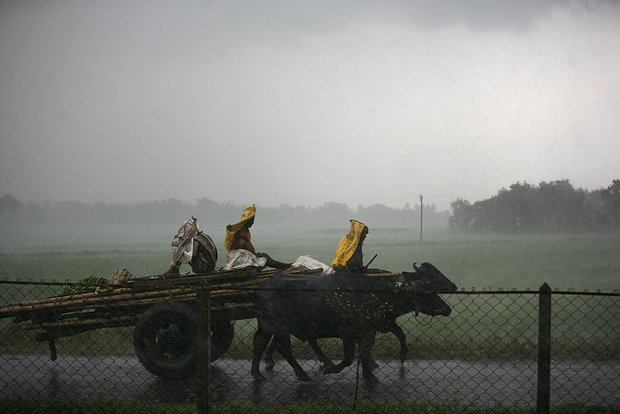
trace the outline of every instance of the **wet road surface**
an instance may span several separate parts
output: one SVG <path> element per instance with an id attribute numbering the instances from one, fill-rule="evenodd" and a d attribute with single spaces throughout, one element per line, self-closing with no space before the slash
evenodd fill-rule
<path id="1" fill-rule="evenodd" d="M 380 362 L 375 374 L 379 382 L 374 383 L 357 378 L 357 364 L 353 365 L 338 374 L 324 375 L 317 361 L 306 361 L 301 364 L 312 378 L 311 382 L 299 382 L 286 362 L 279 361 L 272 372 L 261 369 L 268 381 L 256 382 L 250 375 L 250 360 L 225 360 L 214 362 L 211 372 L 213 401 L 248 401 L 258 403 L 283 403 L 327 400 L 352 403 L 356 397 L 398 401 L 407 400 L 420 401 L 424 400 L 450 402 L 479 406 L 494 406 L 498 404 L 523 407 L 536 406 L 536 362 L 470 362 L 451 360 L 411 360 L 402 365 L 395 361 Z M 131 356 L 111 357 L 59 357 L 57 361 L 50 361 L 48 356 L 9 356 L 0 356 L 0 399 L 15 396 L 27 398 L 63 397 L 90 400 L 102 398 L 126 401 L 165 402 L 182 402 L 195 399 L 195 380 L 165 380 L 154 376 L 144 369 L 137 359 Z M 551 405 L 576 403 L 620 408 L 620 361 L 571 362 L 557 362 L 552 365 Z"/>

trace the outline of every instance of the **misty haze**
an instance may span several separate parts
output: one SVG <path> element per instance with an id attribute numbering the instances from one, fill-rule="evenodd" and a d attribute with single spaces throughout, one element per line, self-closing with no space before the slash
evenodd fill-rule
<path id="1" fill-rule="evenodd" d="M 171 364 L 175 373 L 195 374 L 198 343 L 214 325 L 211 338 L 223 343 L 211 372 L 226 399 L 249 401 L 251 409 L 282 394 L 295 403 L 337 394 L 348 403 L 359 396 L 416 404 L 431 401 L 430 410 L 478 405 L 530 409 L 543 395 L 544 368 L 553 369 L 551 395 L 556 412 L 617 408 L 620 306 L 620 0 L 384 0 L 300 1 L 148 0 L 0 0 L 0 412 L 8 404 L 33 404 L 50 399 L 98 401 L 101 395 L 121 402 L 195 404 L 196 384 L 166 377 Z M 266 389 L 257 376 L 254 342 L 266 345 L 272 336 L 281 355 L 290 332 L 261 330 L 256 285 L 286 278 L 330 284 L 334 280 L 385 284 L 387 293 L 406 297 L 408 314 L 396 313 L 395 295 L 381 303 L 368 295 L 357 309 L 331 284 L 331 305 L 351 307 L 318 320 L 308 331 L 346 315 L 354 316 L 328 333 L 350 331 L 346 348 L 335 337 L 325 349 L 338 358 L 358 348 L 363 372 L 368 368 L 370 351 L 376 352 L 382 384 L 374 387 L 358 377 L 354 366 L 327 381 L 315 351 L 302 339 L 292 341 L 312 381 L 298 386 L 290 368 L 277 360 Z M 245 253 L 255 262 L 239 271 L 227 267 L 232 252 Z M 212 312 L 205 312 L 204 287 L 217 291 Z M 192 217 L 198 220 L 182 248 L 178 236 Z M 280 319 L 306 299 L 302 294 L 295 303 L 280 302 Z M 303 270 L 290 266 L 302 257 L 322 265 Z M 381 321 L 362 323 L 364 305 Z M 340 261 L 342 252 L 352 254 L 356 267 Z M 208 263 L 208 270 L 194 271 L 194 259 Z M 288 325 L 266 319 L 270 330 Z M 213 316 L 215 324 L 201 324 L 203 314 Z M 263 299 L 265 315 L 273 301 Z"/>
<path id="2" fill-rule="evenodd" d="M 516 182 L 537 183 L 568 179 L 575 187 L 592 191 L 606 187 L 620 175 L 619 149 L 620 55 L 620 7 L 616 1 L 522 1 L 517 3 L 478 1 L 410 2 L 246 2 L 204 1 L 175 4 L 164 1 L 107 2 L 3 1 L 0 6 L 0 196 L 8 194 L 23 202 L 132 204 L 173 198 L 189 204 L 203 198 L 223 203 L 317 207 L 333 201 L 353 208 L 381 204 L 394 208 L 418 205 L 420 194 L 439 211 L 449 211 L 449 203 L 459 198 L 472 202 L 487 199 Z"/>
<path id="3" fill-rule="evenodd" d="M 116 2 L 5 1 L 0 6 L 0 220 L 5 277 L 31 275 L 50 279 L 59 273 L 51 266 L 42 274 L 26 265 L 32 259 L 9 256 L 16 252 L 87 251 L 110 258 L 98 267 L 62 266 L 74 278 L 94 273 L 104 276 L 122 265 L 140 273 L 156 273 L 168 259 L 171 238 L 182 221 L 193 216 L 222 250 L 225 226 L 237 220 L 244 206 L 257 204 L 255 241 L 291 256 L 312 252 L 328 263 L 351 218 L 363 221 L 371 230 L 367 243 L 384 269 L 405 270 L 416 260 L 444 260 L 455 272 L 463 271 L 464 254 L 474 268 L 481 268 L 485 248 L 476 238 L 514 239 L 501 272 L 515 273 L 530 257 L 517 258 L 523 240 L 544 244 L 552 240 L 572 240 L 570 234 L 599 234 L 604 238 L 617 233 L 619 227 L 620 119 L 617 115 L 620 90 L 620 6 L 617 1 L 574 1 L 486 2 L 373 2 L 301 3 L 204 1 L 181 4 L 165 2 Z M 618 267 L 603 264 L 604 285 L 617 285 Z M 150 259 L 136 263 L 118 252 L 148 249 Z M 590 263 L 589 249 L 583 247 L 574 260 Z M 492 269 L 477 282 L 496 285 Z M 557 275 L 565 274 L 563 267 L 548 270 Z M 461 252 L 463 242 L 473 251 Z"/>

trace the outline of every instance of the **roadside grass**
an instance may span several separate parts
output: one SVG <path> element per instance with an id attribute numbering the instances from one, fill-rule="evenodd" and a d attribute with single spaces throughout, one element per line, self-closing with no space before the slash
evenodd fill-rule
<path id="1" fill-rule="evenodd" d="M 276 414 L 289 413 L 336 414 L 376 414 L 380 413 L 401 414 L 532 414 L 537 411 L 533 408 L 483 407 L 466 407 L 455 404 L 442 404 L 431 402 L 392 402 L 365 400 L 361 400 L 352 405 L 346 405 L 329 402 L 308 402 L 286 405 L 270 405 L 239 402 L 213 405 L 210 411 L 214 414 Z M 0 412 L 7 414 L 29 414 L 34 413 L 57 414 L 114 414 L 118 413 L 131 414 L 193 414 L 198 412 L 194 404 L 156 404 L 104 401 L 95 401 L 91 402 L 61 399 L 45 399 L 39 400 L 12 398 L 0 401 Z M 577 405 L 551 407 L 550 414 L 610 414 L 619 413 L 620 410 L 606 407 Z"/>

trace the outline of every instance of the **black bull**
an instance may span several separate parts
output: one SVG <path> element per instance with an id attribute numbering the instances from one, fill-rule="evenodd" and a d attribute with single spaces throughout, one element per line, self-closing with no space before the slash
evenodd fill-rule
<path id="1" fill-rule="evenodd" d="M 364 378 L 373 378 L 371 370 L 372 357 L 371 352 L 377 330 L 384 331 L 399 316 L 411 312 L 448 316 L 452 310 L 436 293 L 456 291 L 456 286 L 431 263 L 424 263 L 412 273 L 403 272 L 403 282 L 399 285 L 361 274 L 342 273 L 321 277 L 306 277 L 282 274 L 263 282 L 255 292 L 255 309 L 257 313 L 258 326 L 253 342 L 252 375 L 257 379 L 265 379 L 259 371 L 260 359 L 272 336 L 278 351 L 291 365 L 298 379 L 306 381 L 310 379 L 292 355 L 290 334 L 301 340 L 313 342 L 320 338 L 340 337 L 343 341 L 344 357 L 340 363 L 326 368 L 324 374 L 339 372 L 353 362 L 356 342 L 361 342 L 360 352 Z"/>

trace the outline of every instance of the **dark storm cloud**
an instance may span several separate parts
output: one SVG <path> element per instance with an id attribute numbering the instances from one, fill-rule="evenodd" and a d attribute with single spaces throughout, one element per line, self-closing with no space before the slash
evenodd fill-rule
<path id="1" fill-rule="evenodd" d="M 389 0 L 385 1 L 357 0 L 339 1 L 285 1 L 239 2 L 206 1 L 204 5 L 221 18 L 222 27 L 233 37 L 246 33 L 261 34 L 270 41 L 278 39 L 285 42 L 291 33 L 307 33 L 328 31 L 358 18 L 365 17 L 376 19 L 385 19 L 385 22 L 418 25 L 435 28 L 453 25 L 462 25 L 472 30 L 525 30 L 540 19 L 548 18 L 556 8 L 568 8 L 577 12 L 585 8 L 594 8 L 616 3 L 615 0 L 590 1 L 586 0 L 529 0 L 513 1 L 491 0 L 437 0 L 433 1 L 417 0 Z"/>
<path id="2" fill-rule="evenodd" d="M 44 60 L 48 53 L 62 53 L 78 46 L 83 55 L 96 61 L 103 59 L 127 58 L 164 61 L 182 56 L 186 59 L 197 57 L 215 58 L 234 49 L 256 43 L 282 47 L 298 45 L 300 35 L 329 33 L 360 19 L 370 19 L 390 24 L 410 25 L 437 29 L 454 25 L 461 25 L 472 31 L 498 30 L 525 31 L 538 21 L 547 18 L 558 8 L 568 8 L 577 13 L 586 8 L 597 8 L 619 3 L 614 0 L 532 0 L 510 1 L 484 0 L 447 0 L 425 1 L 389 0 L 380 2 L 368 0 L 316 1 L 290 1 L 278 0 L 256 1 L 192 1 L 179 4 L 165 1 L 135 2 L 123 2 L 94 0 L 85 2 L 57 1 L 26 2 L 8 1 L 0 4 L 0 21 L 5 30 L 12 30 L 21 17 L 39 22 L 36 32 L 30 32 L 33 37 L 53 30 L 55 34 L 49 41 L 63 42 L 59 51 L 58 44 L 50 44 L 36 52 Z M 9 45 L 0 43 L 0 47 L 10 47 L 9 55 L 17 53 L 29 42 L 25 35 L 20 41 Z M 139 44 L 140 48 L 126 48 L 133 44 Z M 122 55 L 127 50 L 132 56 Z"/>
<path id="3" fill-rule="evenodd" d="M 427 191 L 454 196 L 489 194 L 517 180 L 537 181 L 578 177 L 577 185 L 606 186 L 616 170 L 618 80 L 619 1 L 455 1 L 355 0 L 332 1 L 183 1 L 51 0 L 47 1 L 0 1 L 0 196 L 6 192 L 24 200 L 135 201 L 176 197 L 188 200 L 205 196 L 218 200 L 266 203 L 317 203 L 333 200 L 355 204 L 381 201 L 401 205 Z M 179 160 L 225 176 L 195 185 L 181 181 L 171 168 Z M 338 173 L 344 185 L 334 185 L 334 174 L 320 165 L 337 165 L 343 160 L 374 160 L 371 171 L 358 161 Z M 229 168 L 238 153 L 261 161 L 252 163 L 252 181 L 244 169 Z"/>
<path id="4" fill-rule="evenodd" d="M 284 48 L 297 48 L 303 36 L 324 35 L 337 31 L 357 21 L 368 21 L 394 27 L 416 27 L 421 29 L 438 30 L 455 26 L 460 26 L 471 32 L 503 31 L 520 33 L 529 30 L 542 20 L 550 18 L 555 10 L 568 10 L 578 15 L 587 10 L 619 6 L 618 0 L 523 0 L 517 1 L 505 0 L 394 0 L 288 1 L 284 0 L 250 1 L 207 1 L 200 2 L 201 13 L 188 15 L 176 13 L 168 16 L 170 27 L 186 27 L 182 33 L 168 33 L 168 40 L 177 44 L 171 50 L 183 51 L 186 46 L 192 47 L 189 58 L 196 51 L 195 44 L 198 39 L 198 48 L 211 60 L 228 54 L 234 49 L 248 47 L 255 44 Z"/>

